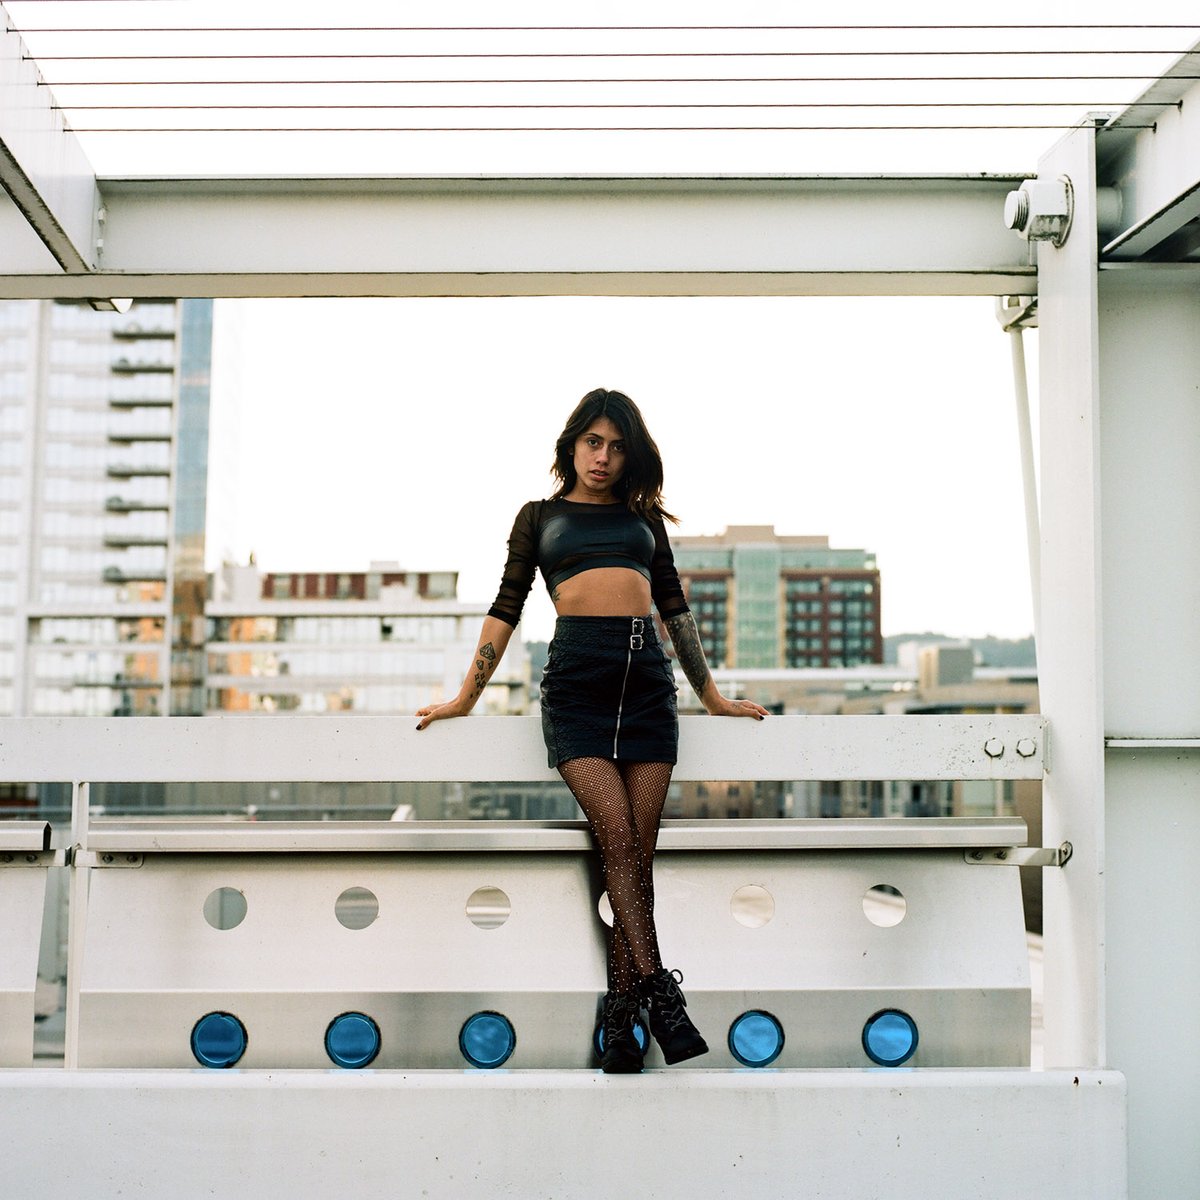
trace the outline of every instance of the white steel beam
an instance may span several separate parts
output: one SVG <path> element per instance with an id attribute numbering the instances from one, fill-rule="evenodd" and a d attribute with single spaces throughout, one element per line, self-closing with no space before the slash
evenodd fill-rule
<path id="1" fill-rule="evenodd" d="M 592 845 L 586 821 L 321 821 L 165 821 L 107 818 L 88 826 L 89 866 L 105 852 L 187 854 L 350 852 L 489 852 L 493 853 L 587 851 Z M 659 834 L 658 850 L 772 852 L 801 850 L 960 849 L 965 851 L 991 847 L 1012 851 L 1028 839 L 1025 822 L 1017 818 L 882 818 L 718 820 L 668 820 Z"/>
<path id="2" fill-rule="evenodd" d="M 39 84 L 39 73 L 4 7 L 0 3 L 0 188 L 7 194 L 6 213 L 0 215 L 0 258 L 9 258 L 10 235 L 16 226 L 14 208 L 62 270 L 76 278 L 87 276 L 95 264 L 100 202 L 94 171 L 60 111 L 54 108 L 51 90 Z M 29 259 L 29 248 L 16 241 L 17 263 Z M 49 271 L 49 278 L 62 277 L 58 269 Z M 78 294 L 89 298 L 97 293 L 86 290 Z"/>
<path id="3" fill-rule="evenodd" d="M 1111 237 L 1101 252 L 1105 261 L 1129 261 L 1146 256 L 1173 257 L 1167 244 L 1184 226 L 1200 217 L 1200 83 L 1194 80 L 1200 73 L 1200 51 L 1195 50 L 1181 58 L 1168 73 L 1154 83 L 1138 101 L 1138 107 L 1127 110 L 1099 132 L 1097 144 L 1098 186 L 1118 188 L 1122 203 L 1120 231 Z M 1126 128 L 1127 123 L 1151 128 Z"/>
<path id="4" fill-rule="evenodd" d="M 181 782 L 326 781 L 556 781 L 559 775 L 547 766 L 537 717 L 481 717 L 437 723 L 418 733 L 411 717 L 280 717 L 229 716 L 200 718 L 10 718 L 0 721 L 0 781 Z M 764 722 L 722 721 L 701 715 L 680 718 L 680 762 L 674 777 L 681 780 L 888 780 L 1041 779 L 1044 759 L 1044 721 L 1039 715 L 993 715 L 865 716 L 773 716 Z"/>
<path id="5" fill-rule="evenodd" d="M 1129 1094 L 1129 1165 L 1132 1196 L 1181 1197 L 1193 1194 L 1200 1171 L 1200 1140 L 1191 1135 L 1200 1105 L 1200 1075 L 1175 1069 L 1181 1045 L 1152 1031 L 1187 1028 L 1191 1003 L 1200 992 L 1200 890 L 1195 885 L 1200 839 L 1200 692 L 1191 665 L 1200 660 L 1200 624 L 1196 619 L 1200 582 L 1200 412 L 1196 390 L 1200 372 L 1200 293 L 1194 276 L 1150 265 L 1101 273 L 1099 295 L 1100 336 L 1105 724 L 1108 750 L 1105 768 L 1106 992 L 1108 1061 L 1127 1075 Z"/>
<path id="6" fill-rule="evenodd" d="M 1030 294 L 1036 282 L 1026 247 L 1007 233 L 1000 218 L 1013 177 L 754 177 L 231 179 L 100 180 L 106 219 L 99 271 L 92 277 L 34 271 L 0 244 L 0 297 L 61 297 L 91 295 L 101 279 L 111 294 L 132 296 L 540 295 Z"/>
<path id="7" fill-rule="evenodd" d="M 1095 153 L 1095 128 L 1085 125 L 1067 135 L 1039 162 L 1039 178 L 1070 178 L 1076 203 L 1072 231 L 1061 248 L 1044 241 L 1039 246 L 1039 302 L 1041 470 L 1041 587 L 1038 655 L 1041 704 L 1053 730 L 1054 750 L 1043 789 L 1045 844 L 1070 839 L 1075 855 L 1066 868 L 1045 878 L 1045 968 L 1046 1064 L 1090 1066 L 1104 1064 L 1104 748 L 1103 744 L 1100 573 L 1099 391 Z"/>

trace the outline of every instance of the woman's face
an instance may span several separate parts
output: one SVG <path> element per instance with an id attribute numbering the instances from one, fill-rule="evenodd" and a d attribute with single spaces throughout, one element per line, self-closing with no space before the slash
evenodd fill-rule
<path id="1" fill-rule="evenodd" d="M 599 417 L 576 439 L 573 460 L 577 478 L 576 488 L 598 498 L 609 495 L 623 474 L 625 463 L 625 446 L 623 433 L 613 421 L 606 417 Z"/>

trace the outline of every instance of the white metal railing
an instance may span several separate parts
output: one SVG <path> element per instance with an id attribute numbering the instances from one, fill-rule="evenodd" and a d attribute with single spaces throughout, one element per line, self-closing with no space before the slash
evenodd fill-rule
<path id="1" fill-rule="evenodd" d="M 437 723 L 418 733 L 411 717 L 228 717 L 202 718 L 23 718 L 0 721 L 0 782 L 477 781 L 550 781 L 559 778 L 546 764 L 537 717 L 478 717 Z M 1046 722 L 1040 715 L 985 714 L 981 715 L 859 716 L 773 716 L 761 722 L 703 717 L 680 718 L 680 760 L 673 777 L 680 781 L 828 780 L 1037 780 L 1044 773 Z"/>
<path id="2" fill-rule="evenodd" d="M 188 719 L 21 719 L 0 724 L 0 780 L 73 784 L 66 1038 L 68 1066 L 188 1066 L 188 1032 L 202 1013 L 238 1010 L 255 1028 L 253 1066 L 320 1066 L 323 1050 L 305 1033 L 326 1009 L 383 1012 L 390 1065 L 451 1066 L 457 1053 L 454 1025 L 473 1007 L 503 1007 L 523 1023 L 521 1066 L 587 1066 L 587 1040 L 576 1036 L 605 983 L 594 906 L 599 896 L 584 822 L 208 821 L 94 816 L 89 797 L 93 783 L 306 781 L 551 781 L 535 718 L 485 718 L 439 723 L 419 733 L 412 718 L 225 717 Z M 790 1065 L 860 1065 L 859 1030 L 846 1011 L 868 1018 L 885 991 L 930 1029 L 922 1053 L 928 1066 L 1027 1064 L 1029 995 L 1017 872 L 985 869 L 1017 860 L 1025 824 L 1016 818 L 888 819 L 667 821 L 661 835 L 660 922 L 694 967 L 695 1008 L 720 1024 L 750 995 L 789 1025 Z M 684 717 L 677 779 L 688 780 L 883 780 L 1038 779 L 1044 768 L 1045 723 L 1037 716 L 773 717 L 763 723 Z M 366 883 L 378 898 L 387 946 L 411 944 L 395 954 L 332 923 L 333 898 Z M 482 938 L 463 918 L 466 897 L 496 887 L 515 896 L 513 922 L 502 938 Z M 879 933 L 864 920 L 868 895 L 878 883 L 914 896 L 922 914 L 898 933 Z M 251 906 L 253 933 L 219 932 L 200 918 L 213 897 L 235 895 Z M 748 888 L 777 915 L 768 935 L 754 935 L 728 917 Z M 10 986 L 10 1002 L 29 1007 L 31 980 Z M 22 939 L 26 968 L 39 932 L 31 920 Z M 20 834 L 30 845 L 46 831 L 31 826 Z M 561 911 L 563 894 L 584 900 Z M 296 957 L 293 937 L 312 951 Z M 39 866 L 62 859 L 39 852 Z M 960 947 L 950 960 L 938 948 Z"/>

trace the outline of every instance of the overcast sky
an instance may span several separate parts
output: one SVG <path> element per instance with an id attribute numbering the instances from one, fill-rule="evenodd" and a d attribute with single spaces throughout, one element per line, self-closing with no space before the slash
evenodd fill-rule
<path id="1" fill-rule="evenodd" d="M 547 494 L 553 442 L 578 397 L 597 385 L 625 390 L 640 404 L 665 458 L 667 501 L 687 534 L 717 533 L 730 524 L 773 524 L 780 534 L 827 534 L 833 545 L 874 550 L 882 572 L 885 633 L 934 629 L 956 634 L 1024 635 L 1032 629 L 1010 349 L 988 299 L 688 299 L 520 299 L 220 301 L 214 350 L 214 481 L 236 479 L 236 511 L 212 522 L 210 562 L 226 553 L 244 561 L 251 550 L 268 570 L 362 570 L 373 559 L 393 559 L 412 569 L 458 569 L 462 598 L 490 601 L 498 583 L 508 528 L 521 502 Z M 539 582 L 526 620 L 527 636 L 546 636 L 553 617 Z"/>

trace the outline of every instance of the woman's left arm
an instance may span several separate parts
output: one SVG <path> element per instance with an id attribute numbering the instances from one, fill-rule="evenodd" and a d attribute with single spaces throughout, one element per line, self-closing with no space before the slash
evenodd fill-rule
<path id="1" fill-rule="evenodd" d="M 720 693 L 710 672 L 693 615 L 689 610 L 665 619 L 665 626 L 671 638 L 677 657 L 686 677 L 707 711 L 711 715 L 749 717 L 761 720 L 769 713 L 762 705 L 748 699 L 730 700 Z"/>

